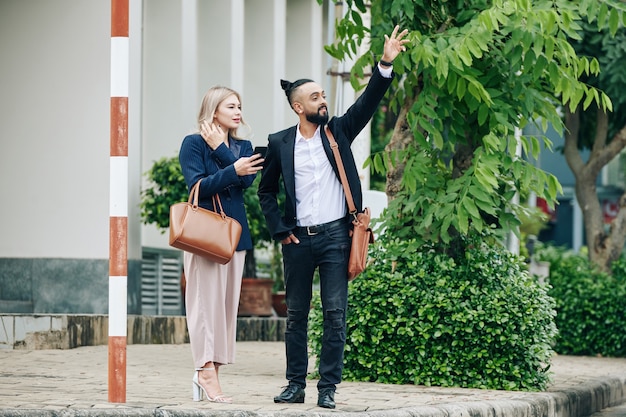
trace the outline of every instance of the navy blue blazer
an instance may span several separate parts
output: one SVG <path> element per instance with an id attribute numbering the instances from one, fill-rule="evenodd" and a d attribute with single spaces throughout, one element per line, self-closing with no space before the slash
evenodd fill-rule
<path id="1" fill-rule="evenodd" d="M 285 238 L 295 229 L 297 217 L 296 207 L 294 161 L 295 138 L 297 126 L 293 126 L 282 131 L 269 135 L 268 142 L 268 147 L 258 191 L 260 202 L 270 233 L 275 240 L 281 240 Z M 358 211 L 362 211 L 362 192 L 360 180 L 350 145 L 372 117 L 385 93 L 391 84 L 393 78 L 386 78 L 381 75 L 376 64 L 371 78 L 364 92 L 347 111 L 343 116 L 331 118 L 328 125 L 336 140 L 356 207 Z M 339 180 L 339 175 L 336 163 L 326 133 L 322 127 L 321 138 L 326 154 Z M 279 190 L 279 183 L 281 176 L 285 192 L 285 205 L 282 214 L 278 204 L 277 197 Z"/>
<path id="2" fill-rule="evenodd" d="M 251 156 L 253 152 L 251 142 L 247 140 L 234 139 L 229 137 L 229 146 L 222 144 L 213 151 L 199 134 L 194 134 L 184 137 L 179 154 L 179 160 L 186 183 L 189 190 L 202 178 L 199 194 L 199 205 L 204 208 L 213 210 L 212 196 L 218 192 L 225 214 L 237 220 L 242 225 L 242 232 L 237 251 L 252 249 L 252 241 L 246 215 L 243 193 L 254 181 L 256 174 L 241 177 L 237 175 L 233 164 L 241 157 Z"/>

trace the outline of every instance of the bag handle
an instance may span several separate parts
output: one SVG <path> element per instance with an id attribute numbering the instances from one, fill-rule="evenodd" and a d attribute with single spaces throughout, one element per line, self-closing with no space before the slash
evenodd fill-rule
<path id="1" fill-rule="evenodd" d="M 197 181 L 197 182 L 192 188 L 192 189 L 189 195 L 188 203 L 192 204 L 193 209 L 197 209 L 198 205 L 199 195 L 199 187 L 202 180 L 203 179 L 201 179 Z"/>
<path id="2" fill-rule="evenodd" d="M 216 194 L 212 196 L 213 204 L 215 211 L 219 214 L 220 214 L 223 219 L 227 218 L 222 207 L 220 198 L 218 193 L 216 193 Z M 217 208 L 219 205 L 219 211 L 218 213 Z M 217 205 L 216 203 L 217 200 Z"/>
<path id="3" fill-rule="evenodd" d="M 340 153 L 339 152 L 338 145 L 332 133 L 327 125 L 325 125 L 325 131 L 330 143 L 331 148 L 337 165 L 341 181 L 347 201 L 349 212 L 356 220 L 357 212 L 345 170 Z"/>
<path id="4" fill-rule="evenodd" d="M 199 195 L 199 190 L 202 179 L 199 179 L 193 187 L 191 192 L 189 196 L 188 203 L 192 204 L 192 207 L 195 211 L 198 207 Z M 213 206 L 215 212 L 221 215 L 222 218 L 226 218 L 221 202 L 218 192 L 212 196 Z M 219 212 L 217 209 L 219 206 Z"/>

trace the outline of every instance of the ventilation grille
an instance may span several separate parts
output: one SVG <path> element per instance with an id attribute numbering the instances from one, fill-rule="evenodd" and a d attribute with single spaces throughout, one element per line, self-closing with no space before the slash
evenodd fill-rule
<path id="1" fill-rule="evenodd" d="M 182 269 L 182 252 L 162 249 L 144 248 L 142 258 L 142 287 L 141 294 L 142 314 L 147 315 L 179 315 L 184 314 L 183 303 L 181 294 L 180 281 Z"/>

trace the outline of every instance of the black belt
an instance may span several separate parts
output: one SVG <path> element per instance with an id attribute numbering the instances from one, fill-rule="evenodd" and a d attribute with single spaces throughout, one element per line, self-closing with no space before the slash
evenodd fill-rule
<path id="1" fill-rule="evenodd" d="M 306 234 L 310 236 L 313 236 L 328 230 L 341 226 L 346 226 L 347 222 L 346 218 L 342 218 L 337 220 L 322 224 L 310 226 L 296 227 L 294 231 L 297 234 Z"/>

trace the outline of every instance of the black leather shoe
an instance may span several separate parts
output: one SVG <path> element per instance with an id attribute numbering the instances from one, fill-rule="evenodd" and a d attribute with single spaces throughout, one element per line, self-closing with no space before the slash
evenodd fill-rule
<path id="1" fill-rule="evenodd" d="M 333 409 L 335 408 L 335 403 L 334 399 L 335 391 L 331 388 L 326 388 L 328 389 L 323 389 L 319 391 L 317 405 L 324 408 Z"/>
<path id="2" fill-rule="evenodd" d="M 289 385 L 284 389 L 282 393 L 274 398 L 274 403 L 304 403 L 305 393 L 304 389 L 296 385 Z"/>

